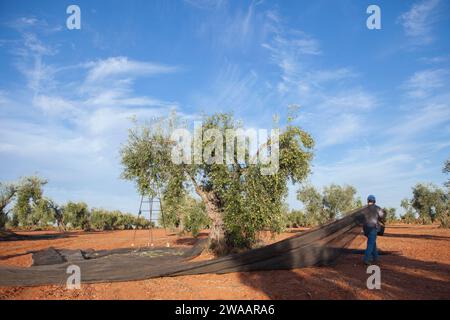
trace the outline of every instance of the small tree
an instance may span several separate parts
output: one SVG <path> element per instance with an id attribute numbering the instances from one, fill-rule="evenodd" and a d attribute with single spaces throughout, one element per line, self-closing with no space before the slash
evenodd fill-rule
<path id="1" fill-rule="evenodd" d="M 67 228 L 68 227 L 75 229 L 90 230 L 90 213 L 87 204 L 83 202 L 79 202 L 77 203 L 69 201 L 63 208 L 63 219 Z"/>
<path id="2" fill-rule="evenodd" d="M 65 232 L 66 231 L 63 216 L 63 208 L 58 205 L 57 203 L 50 199 L 47 199 L 48 206 L 51 213 L 53 215 L 54 221 L 56 221 L 58 228 L 61 232 L 61 230 Z"/>
<path id="3" fill-rule="evenodd" d="M 344 214 L 352 210 L 361 206 L 361 200 L 356 197 L 356 189 L 352 186 L 347 185 L 343 186 L 332 184 L 323 188 L 323 193 L 322 193 L 312 186 L 307 185 L 302 187 L 297 193 L 297 197 L 305 206 L 306 223 L 310 226 L 317 226 L 340 217 Z"/>
<path id="4" fill-rule="evenodd" d="M 42 199 L 38 199 L 33 205 L 32 208 L 32 212 L 31 216 L 32 226 L 45 227 L 55 222 L 55 218 L 54 213 L 51 207 L 49 200 L 45 198 L 40 198 Z"/>
<path id="5" fill-rule="evenodd" d="M 385 213 L 386 214 L 385 221 L 388 224 L 394 223 L 398 221 L 398 219 L 396 215 L 396 209 L 394 208 L 383 208 L 383 210 Z"/>
<path id="6" fill-rule="evenodd" d="M 421 223 L 425 224 L 434 222 L 437 220 L 441 222 L 444 226 L 448 220 L 448 196 L 443 190 L 436 186 L 432 184 L 417 184 L 413 189 L 413 197 L 411 201 L 411 206 L 415 209 L 419 216 Z"/>
<path id="7" fill-rule="evenodd" d="M 8 215 L 10 211 L 7 207 L 11 203 L 15 196 L 17 191 L 17 187 L 13 184 L 1 183 L 0 181 L 0 230 L 4 229 L 6 223 L 8 219 Z"/>
<path id="8" fill-rule="evenodd" d="M 403 198 L 400 205 L 405 211 L 405 212 L 401 217 L 401 221 L 405 223 L 410 224 L 416 223 L 416 217 L 410 201 L 406 198 Z"/>
<path id="9" fill-rule="evenodd" d="M 293 210 L 287 213 L 286 221 L 287 227 L 295 228 L 300 227 L 304 227 L 308 226 L 306 216 L 303 211 L 299 210 Z"/>
<path id="10" fill-rule="evenodd" d="M 194 237 L 196 237 L 202 229 L 208 227 L 211 222 L 208 216 L 207 216 L 204 204 L 202 202 L 189 197 L 186 201 L 185 207 L 186 213 L 183 217 L 183 226 L 185 231 L 191 232 Z"/>
<path id="11" fill-rule="evenodd" d="M 307 185 L 299 189 L 297 193 L 297 197 L 305 206 L 306 225 L 311 226 L 315 226 L 320 225 L 327 222 L 330 218 L 329 213 L 325 209 L 323 205 L 323 200 L 322 196 L 318 190 L 312 186 Z"/>
<path id="12" fill-rule="evenodd" d="M 443 173 L 448 174 L 450 174 L 450 160 L 446 160 L 445 165 L 444 163 Z M 446 187 L 450 189 L 450 178 L 445 184 Z"/>
<path id="13" fill-rule="evenodd" d="M 328 212 L 330 220 L 340 217 L 347 212 L 354 209 L 358 207 L 359 202 L 356 198 L 356 188 L 348 185 L 342 186 L 331 184 L 330 186 L 324 187 L 323 196 L 323 201 L 325 209 Z"/>
<path id="14" fill-rule="evenodd" d="M 13 209 L 14 218 L 12 219 L 18 224 L 22 226 L 34 226 L 44 217 L 42 215 L 45 210 L 45 202 L 42 202 L 42 186 L 46 184 L 46 180 L 36 176 L 30 176 L 22 179 L 17 188 L 17 200 Z"/>

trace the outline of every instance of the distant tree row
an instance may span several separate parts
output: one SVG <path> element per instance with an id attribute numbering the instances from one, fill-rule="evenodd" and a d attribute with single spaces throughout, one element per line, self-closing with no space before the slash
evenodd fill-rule
<path id="1" fill-rule="evenodd" d="M 61 230 L 107 230 L 141 228 L 147 228 L 151 226 L 150 222 L 143 217 L 138 217 L 134 215 L 121 212 L 117 210 L 113 211 L 109 211 L 104 209 L 89 209 L 86 203 L 82 202 L 69 202 L 61 206 L 57 204 L 52 200 L 43 196 L 43 186 L 47 184 L 47 180 L 34 176 L 22 178 L 18 183 L 0 183 L 0 229 L 4 229 L 6 226 L 14 228 L 35 229 L 41 229 L 50 227 L 55 225 Z"/>
<path id="2" fill-rule="evenodd" d="M 402 222 L 407 223 L 418 223 L 422 224 L 439 223 L 441 227 L 448 228 L 450 227 L 450 179 L 443 184 L 447 190 L 430 183 L 420 183 L 414 186 L 412 190 L 412 198 L 410 199 L 406 198 L 401 201 L 401 207 L 405 210 L 405 214 L 401 218 Z M 446 160 L 443 169 L 443 173 L 448 174 L 450 173 L 450 160 Z"/>
<path id="3" fill-rule="evenodd" d="M 304 210 L 293 210 L 287 214 L 287 225 L 291 227 L 312 227 L 317 226 L 341 217 L 352 210 L 362 206 L 362 202 L 360 198 L 356 196 L 357 190 L 352 186 L 347 185 L 341 186 L 333 184 L 325 187 L 321 193 L 315 186 L 306 185 L 299 189 L 297 193 L 297 199 L 302 202 L 304 206 Z"/>
<path id="4" fill-rule="evenodd" d="M 433 184 L 418 184 L 413 187 L 413 195 L 411 199 L 406 198 L 402 200 L 401 205 L 405 210 L 405 214 L 401 218 L 402 222 L 407 223 L 418 223 L 423 224 L 438 223 L 443 227 L 447 228 L 450 227 L 449 198 L 449 192 L 444 190 Z"/>
<path id="5" fill-rule="evenodd" d="M 362 202 L 360 198 L 356 198 L 356 189 L 352 186 L 341 186 L 333 184 L 324 188 L 322 193 L 313 186 L 305 186 L 298 191 L 297 197 L 304 205 L 304 210 L 293 210 L 290 212 L 286 211 L 286 216 L 287 226 L 292 227 L 313 227 L 341 217 L 347 212 L 362 206 Z M 449 214 L 450 200 L 449 194 L 450 188 L 450 179 L 443 185 L 448 189 L 446 190 L 433 184 L 418 183 L 412 189 L 412 199 L 404 198 L 399 205 L 406 211 L 401 217 L 396 216 L 396 208 L 383 208 L 386 214 L 386 223 L 392 223 L 399 222 L 411 224 L 424 224 L 437 223 L 442 227 L 446 228 L 450 227 L 450 212 Z M 444 165 L 443 172 L 449 175 L 450 171 L 450 160 L 447 160 Z"/>

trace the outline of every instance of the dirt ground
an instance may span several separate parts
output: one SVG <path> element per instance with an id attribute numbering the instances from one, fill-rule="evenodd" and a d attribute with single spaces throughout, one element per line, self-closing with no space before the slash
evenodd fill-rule
<path id="1" fill-rule="evenodd" d="M 362 263 L 361 251 L 365 245 L 365 238 L 361 235 L 352 244 L 348 253 L 342 256 L 329 266 L 313 267 L 298 269 L 235 273 L 220 275 L 214 274 L 160 278 L 138 281 L 92 284 L 82 284 L 81 290 L 69 290 L 59 286 L 17 287 L 0 287 L 0 299 L 212 299 L 216 300 L 221 299 L 450 299 L 450 230 L 441 229 L 436 226 L 413 226 L 400 224 L 387 227 L 384 237 L 379 237 L 377 243 L 381 253 L 381 290 L 369 290 L 366 286 L 367 277 L 366 268 Z M 27 267 L 31 265 L 31 255 L 26 252 L 51 247 L 77 249 L 107 249 L 131 247 L 133 240 L 133 231 L 85 232 L 72 232 L 65 234 L 49 231 L 17 232 L 21 235 L 28 235 L 27 239 L 0 241 L 0 265 Z M 166 235 L 164 230 L 153 230 L 154 246 L 191 246 L 196 240 L 188 236 L 182 237 L 173 234 Z M 141 230 L 136 233 L 134 247 L 149 246 L 149 231 Z M 303 230 L 295 229 L 280 235 L 273 239 L 266 234 L 264 238 L 266 244 L 289 237 Z M 208 254 L 203 254 L 196 260 L 213 258 Z"/>

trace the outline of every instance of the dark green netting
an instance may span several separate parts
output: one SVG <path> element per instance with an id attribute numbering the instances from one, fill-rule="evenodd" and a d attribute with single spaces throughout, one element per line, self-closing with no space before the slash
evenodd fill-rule
<path id="1" fill-rule="evenodd" d="M 33 266 L 28 268 L 0 267 L 0 286 L 27 286 L 53 284 L 65 284 L 69 274 L 66 273 L 67 267 L 74 264 L 80 267 L 82 283 L 106 282 L 140 280 L 165 276 L 193 275 L 198 274 L 284 269 L 290 269 L 330 263 L 361 233 L 361 225 L 364 214 L 364 207 L 351 212 L 343 218 L 276 243 L 266 246 L 208 261 L 190 262 L 189 260 L 198 255 L 204 247 L 205 241 L 199 241 L 192 249 L 178 248 L 122 249 L 95 251 L 69 250 L 58 250 L 51 248 L 33 254 Z"/>

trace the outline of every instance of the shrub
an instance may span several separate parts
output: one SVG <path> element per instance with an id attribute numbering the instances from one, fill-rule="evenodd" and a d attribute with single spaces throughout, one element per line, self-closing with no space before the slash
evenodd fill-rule
<path id="1" fill-rule="evenodd" d="M 398 219 L 396 215 L 396 209 L 394 208 L 383 208 L 383 212 L 384 211 L 386 215 L 385 217 L 385 221 L 387 224 L 394 223 L 398 221 Z"/>
<path id="2" fill-rule="evenodd" d="M 90 213 L 87 204 L 83 202 L 77 202 L 79 203 L 72 202 L 68 202 L 63 208 L 63 220 L 65 224 L 68 228 L 76 229 L 89 230 L 90 228 Z"/>
<path id="3" fill-rule="evenodd" d="M 43 193 L 42 186 L 48 182 L 40 177 L 32 176 L 28 177 L 22 178 L 17 187 L 16 203 L 13 208 L 13 212 L 14 216 L 13 221 L 14 225 L 25 227 L 30 227 L 37 226 L 40 221 L 46 220 L 47 214 L 45 211 L 46 204 L 41 201 Z"/>
<path id="4" fill-rule="evenodd" d="M 203 203 L 195 200 L 196 199 L 191 199 L 186 206 L 186 213 L 183 220 L 184 230 L 192 233 L 193 236 L 196 237 L 202 229 L 206 228 L 210 224 L 210 220 L 206 213 L 205 207 Z"/>
<path id="5" fill-rule="evenodd" d="M 298 227 L 306 227 L 307 225 L 307 220 L 305 215 L 302 211 L 298 210 L 293 210 L 287 214 L 287 227 L 295 228 Z"/>

